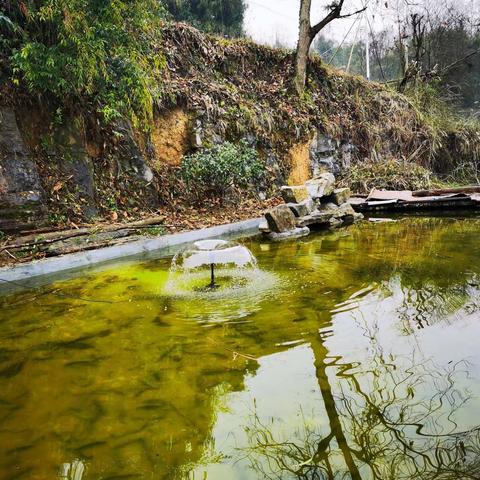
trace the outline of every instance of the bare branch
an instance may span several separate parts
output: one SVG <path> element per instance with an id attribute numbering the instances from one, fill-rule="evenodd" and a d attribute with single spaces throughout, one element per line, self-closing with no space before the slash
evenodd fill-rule
<path id="1" fill-rule="evenodd" d="M 341 15 L 337 18 L 342 19 L 347 18 L 364 12 L 367 8 L 367 6 L 364 7 L 354 12 L 348 14 L 342 15 Z"/>
<path id="2" fill-rule="evenodd" d="M 350 17 L 364 12 L 368 8 L 366 6 L 354 12 L 347 14 L 342 15 L 341 11 L 342 11 L 344 0 L 343 0 L 337 4 L 332 4 L 330 7 L 330 12 L 318 23 L 311 27 L 310 32 L 310 36 L 312 39 L 324 28 L 335 19 L 342 19 Z"/>

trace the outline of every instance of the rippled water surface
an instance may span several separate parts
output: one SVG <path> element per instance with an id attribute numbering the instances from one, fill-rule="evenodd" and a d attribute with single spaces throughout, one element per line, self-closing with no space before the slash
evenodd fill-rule
<path id="1" fill-rule="evenodd" d="M 240 288 L 229 294 L 176 295 L 165 288 L 170 259 L 160 259 L 82 275 L 38 289 L 0 297 L 0 479 L 219 479 L 299 478 L 312 479 L 480 479 L 480 219 L 415 219 L 377 224 L 368 223 L 291 242 L 274 244 L 260 241 L 244 241 L 256 256 L 263 275 L 254 287 Z"/>

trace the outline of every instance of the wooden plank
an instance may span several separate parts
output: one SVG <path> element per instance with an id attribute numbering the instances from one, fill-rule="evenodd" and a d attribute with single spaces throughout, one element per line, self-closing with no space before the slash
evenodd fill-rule
<path id="1" fill-rule="evenodd" d="M 468 197 L 438 197 L 435 199 L 422 200 L 406 202 L 391 201 L 373 202 L 367 202 L 360 204 L 352 205 L 356 211 L 365 212 L 379 211 L 402 212 L 411 211 L 409 212 L 417 211 L 440 210 L 438 209 L 447 210 L 449 209 L 454 210 L 468 208 L 479 208 L 480 203 L 475 201 Z"/>
<path id="2" fill-rule="evenodd" d="M 470 186 L 451 188 L 439 189 L 421 190 L 413 191 L 412 194 L 415 197 L 422 197 L 435 196 L 449 194 L 462 194 L 480 193 L 480 185 L 472 185 Z"/>

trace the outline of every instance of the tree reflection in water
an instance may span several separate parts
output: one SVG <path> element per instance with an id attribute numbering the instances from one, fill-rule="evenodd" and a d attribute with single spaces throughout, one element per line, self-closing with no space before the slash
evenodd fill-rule
<path id="1" fill-rule="evenodd" d="M 305 479 L 376 479 L 381 480 L 432 479 L 480 479 L 480 426 L 461 432 L 453 417 L 469 399 L 469 396 L 455 387 L 457 378 L 468 374 L 468 364 L 464 361 L 453 364 L 446 371 L 428 360 L 421 363 L 412 362 L 408 369 L 400 369 L 380 352 L 373 358 L 373 368 L 362 372 L 361 378 L 351 372 L 355 365 L 338 364 L 338 359 L 330 360 L 323 340 L 320 336 L 310 344 L 315 357 L 316 376 L 329 421 L 329 432 L 323 432 L 316 426 L 314 418 L 308 418 L 301 412 L 303 426 L 296 432 L 295 439 L 281 439 L 274 431 L 273 424 L 264 424 L 257 415 L 253 415 L 250 423 L 246 428 L 250 444 L 244 451 L 252 467 L 260 477 L 280 479 L 294 478 Z M 327 370 L 332 367 L 340 368 L 338 387 L 335 396 Z M 426 382 L 429 386 L 430 399 L 416 394 Z M 364 386 L 366 376 L 370 382 L 367 390 Z"/>

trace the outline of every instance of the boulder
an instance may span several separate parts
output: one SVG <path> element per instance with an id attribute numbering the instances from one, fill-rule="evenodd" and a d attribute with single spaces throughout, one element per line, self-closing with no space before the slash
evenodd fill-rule
<path id="1" fill-rule="evenodd" d="M 348 188 L 340 188 L 334 190 L 332 196 L 332 202 L 339 206 L 344 204 L 347 203 L 350 198 L 350 189 Z"/>
<path id="2" fill-rule="evenodd" d="M 297 227 L 295 229 L 280 233 L 272 232 L 266 235 L 270 240 L 277 241 L 288 239 L 297 238 L 305 236 L 310 233 L 310 229 L 307 227 Z"/>
<path id="3" fill-rule="evenodd" d="M 308 192 L 309 196 L 315 199 L 323 198 L 332 194 L 334 190 L 335 182 L 335 177 L 330 173 L 323 173 L 314 179 L 310 180 L 305 183 L 305 186 Z"/>
<path id="4" fill-rule="evenodd" d="M 304 202 L 296 203 L 289 203 L 287 204 L 290 209 L 295 216 L 296 217 L 302 217 L 310 214 L 315 208 L 315 204 L 311 198 L 307 198 L 309 199 L 302 201 Z"/>
<path id="5" fill-rule="evenodd" d="M 268 211 L 265 215 L 267 221 L 268 227 L 271 232 L 278 233 L 282 233 L 296 228 L 295 220 L 295 216 L 287 205 L 283 204 L 284 205 L 279 205 Z"/>
<path id="6" fill-rule="evenodd" d="M 300 203 L 305 200 L 309 199 L 309 194 L 307 189 L 305 185 L 301 186 L 281 186 L 281 193 L 282 197 L 286 203 Z"/>

